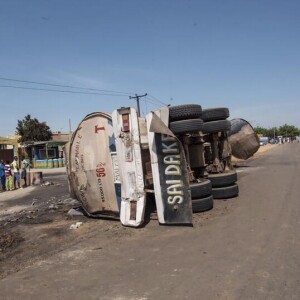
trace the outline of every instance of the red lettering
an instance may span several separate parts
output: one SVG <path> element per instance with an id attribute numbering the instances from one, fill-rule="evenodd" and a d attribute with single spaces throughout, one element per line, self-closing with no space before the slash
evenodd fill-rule
<path id="1" fill-rule="evenodd" d="M 106 130 L 105 129 L 104 127 L 98 127 L 96 124 L 95 126 L 95 133 L 98 133 L 98 131 L 102 130 Z"/>
<path id="2" fill-rule="evenodd" d="M 104 177 L 107 175 L 104 173 L 100 173 L 96 172 L 96 176 L 99 177 Z"/>
<path id="3" fill-rule="evenodd" d="M 105 177 L 106 175 L 105 168 L 97 168 L 96 171 L 96 176 L 99 177 Z"/>

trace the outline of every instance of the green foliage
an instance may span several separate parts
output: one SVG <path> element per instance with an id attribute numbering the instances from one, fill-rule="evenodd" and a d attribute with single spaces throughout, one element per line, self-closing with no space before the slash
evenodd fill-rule
<path id="1" fill-rule="evenodd" d="M 279 127 L 279 134 L 277 135 L 288 136 L 286 137 L 295 136 L 299 136 L 300 130 L 294 126 L 292 125 L 284 124 L 284 125 Z"/>
<path id="2" fill-rule="evenodd" d="M 267 129 L 262 127 L 256 126 L 258 127 L 254 128 L 254 130 L 256 133 L 257 134 L 262 134 L 263 136 L 267 136 Z"/>
<path id="3" fill-rule="evenodd" d="M 278 128 L 276 127 L 268 128 L 258 127 L 254 128 L 254 130 L 257 134 L 261 134 L 264 136 L 271 138 L 278 136 L 290 137 L 299 136 L 300 134 L 300 130 L 296 127 L 292 125 L 290 125 L 284 124 Z"/>
<path id="4" fill-rule="evenodd" d="M 52 133 L 49 127 L 45 122 L 40 122 L 35 118 L 31 118 L 31 114 L 29 114 L 25 116 L 23 120 L 18 120 L 17 126 L 16 129 L 16 134 L 20 135 L 21 136 L 19 140 L 20 143 L 36 141 L 47 141 L 51 139 L 52 137 Z"/>

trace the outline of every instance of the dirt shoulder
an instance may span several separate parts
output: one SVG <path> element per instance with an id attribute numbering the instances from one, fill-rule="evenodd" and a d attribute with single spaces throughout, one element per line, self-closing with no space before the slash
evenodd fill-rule
<path id="1" fill-rule="evenodd" d="M 260 146 L 260 147 L 256 153 L 249 159 L 254 159 L 263 155 L 267 152 L 281 145 L 277 144 L 266 144 L 268 145 Z M 240 163 L 238 162 L 243 162 L 246 160 L 239 159 L 233 156 L 232 159 L 233 164 Z"/>
<path id="2" fill-rule="evenodd" d="M 260 146 L 260 147 L 258 151 L 254 154 L 254 157 L 258 156 L 266 152 L 279 146 L 281 145 L 277 144 L 266 144 L 268 145 Z"/>
<path id="3" fill-rule="evenodd" d="M 32 186 L 25 189 L 6 192 L 0 194 L 0 278 L 4 278 L 10 274 L 16 272 L 78 244 L 86 245 L 96 238 L 101 240 L 101 245 L 111 244 L 118 239 L 118 243 L 127 238 L 134 238 L 151 230 L 159 232 L 161 227 L 158 222 L 156 213 L 152 210 L 151 200 L 149 200 L 145 216 L 146 223 L 144 227 L 136 229 L 122 226 L 120 222 L 115 220 L 92 219 L 85 216 L 73 216 L 68 214 L 71 208 L 77 208 L 81 205 L 77 200 L 70 198 L 66 174 L 62 171 L 57 172 L 45 170 L 44 179 L 49 185 L 42 184 L 37 186 Z M 219 201 L 212 210 L 198 214 L 194 214 L 194 227 L 205 226 L 221 215 L 227 214 L 234 205 L 234 201 Z M 69 229 L 78 222 L 83 223 L 76 229 Z"/>

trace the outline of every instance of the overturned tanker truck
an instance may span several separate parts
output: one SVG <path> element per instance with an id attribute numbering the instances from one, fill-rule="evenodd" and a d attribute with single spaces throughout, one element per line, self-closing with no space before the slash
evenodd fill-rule
<path id="1" fill-rule="evenodd" d="M 70 142 L 65 146 L 65 153 L 70 195 L 80 201 L 87 215 L 100 218 L 119 219 L 124 226 L 138 227 L 144 223 L 144 217 L 148 196 L 154 195 L 159 224 L 193 224 L 193 213 L 202 212 L 213 208 L 214 200 L 231 198 L 238 196 L 237 174 L 231 162 L 232 153 L 237 153 L 237 158 L 246 159 L 253 155 L 259 148 L 259 141 L 250 124 L 242 119 L 227 120 L 229 113 L 228 108 L 202 109 L 198 104 L 188 104 L 161 108 L 147 114 L 145 118 L 139 117 L 137 111 L 132 107 L 116 109 L 112 114 L 97 112 L 87 115 L 77 127 Z"/>

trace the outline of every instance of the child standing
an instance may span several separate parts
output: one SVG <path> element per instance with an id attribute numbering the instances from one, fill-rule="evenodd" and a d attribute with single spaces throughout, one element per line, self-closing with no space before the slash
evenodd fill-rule
<path id="1" fill-rule="evenodd" d="M 9 162 L 10 161 L 6 161 L 5 168 L 4 166 L 5 170 L 6 184 L 6 191 L 12 191 L 13 189 L 13 177 L 11 169 Z"/>

